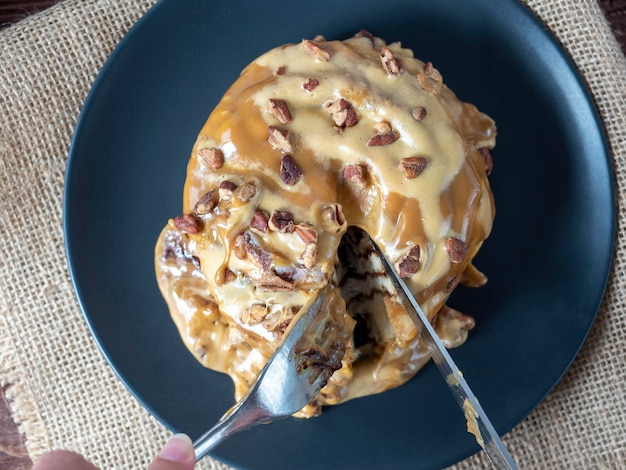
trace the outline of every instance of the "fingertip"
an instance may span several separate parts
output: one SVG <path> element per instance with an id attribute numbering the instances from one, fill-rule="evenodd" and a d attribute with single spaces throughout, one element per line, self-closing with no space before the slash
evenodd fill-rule
<path id="1" fill-rule="evenodd" d="M 74 452 L 62 450 L 58 450 L 49 452 L 41 456 L 35 463 L 32 468 L 32 470 L 66 470 L 70 469 L 75 470 L 98 470 L 93 464 L 89 462 L 80 455 Z"/>
<path id="2" fill-rule="evenodd" d="M 171 437 L 158 455 L 157 455 L 148 468 L 148 470 L 193 470 L 195 465 L 195 455 L 191 439 L 186 434 L 176 434 Z"/>

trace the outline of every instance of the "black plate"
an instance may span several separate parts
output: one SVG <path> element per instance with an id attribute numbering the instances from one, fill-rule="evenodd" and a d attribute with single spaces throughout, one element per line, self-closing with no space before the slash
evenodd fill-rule
<path id="1" fill-rule="evenodd" d="M 233 389 L 229 378 L 201 367 L 183 346 L 157 288 L 153 267 L 153 245 L 167 218 L 180 212 L 186 165 L 196 135 L 216 102 L 245 65 L 270 47 L 323 33 L 327 38 L 347 38 L 362 28 L 413 49 L 417 57 L 434 62 L 458 97 L 474 103 L 497 120 L 499 132 L 492 183 L 498 211 L 492 235 L 477 259 L 477 266 L 491 277 L 488 286 L 478 290 L 458 289 L 450 305 L 475 316 L 478 324 L 466 344 L 452 352 L 498 431 L 504 433 L 520 422 L 557 382 L 575 356 L 594 319 L 605 288 L 612 257 L 615 215 L 612 170 L 601 123 L 588 93 L 570 59 L 543 26 L 517 1 L 468 0 L 376 1 L 256 2 L 164 0 L 139 21 L 111 56 L 94 85 L 79 120 L 69 158 L 64 201 L 67 252 L 76 291 L 93 335 L 113 368 L 136 397 L 168 427 L 198 437 L 232 405 Z M 218 448 L 213 455 L 235 466 L 254 468 L 315 468 L 326 461 L 334 468 L 435 468 L 452 464 L 479 450 L 443 381 L 431 363 L 407 386 L 328 409 L 320 418 L 305 420 L 288 419 L 245 432 Z"/>

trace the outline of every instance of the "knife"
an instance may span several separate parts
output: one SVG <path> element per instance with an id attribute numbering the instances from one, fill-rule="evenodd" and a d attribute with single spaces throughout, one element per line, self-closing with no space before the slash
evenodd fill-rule
<path id="1" fill-rule="evenodd" d="M 378 254 L 386 272 L 409 315 L 417 327 L 420 334 L 441 374 L 449 387 L 457 403 L 463 412 L 467 422 L 468 432 L 474 434 L 477 442 L 485 451 L 496 469 L 514 469 L 518 468 L 471 389 L 419 305 L 403 280 L 376 243 L 372 240 L 373 247 Z"/>

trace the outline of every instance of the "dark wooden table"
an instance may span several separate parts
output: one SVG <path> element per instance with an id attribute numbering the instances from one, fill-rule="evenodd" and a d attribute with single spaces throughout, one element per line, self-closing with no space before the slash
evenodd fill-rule
<path id="1" fill-rule="evenodd" d="M 6 391 L 10 386 L 10 384 L 0 389 L 0 470 L 28 470 L 32 467 L 32 463 L 25 449 L 23 440 L 12 417 L 6 398 Z M 32 14 L 43 10 L 59 2 L 59 0 L 0 0 L 0 28 L 6 27 Z M 618 40 L 622 44 L 622 49 L 626 52 L 626 0 L 598 0 L 601 7 L 612 26 Z"/>

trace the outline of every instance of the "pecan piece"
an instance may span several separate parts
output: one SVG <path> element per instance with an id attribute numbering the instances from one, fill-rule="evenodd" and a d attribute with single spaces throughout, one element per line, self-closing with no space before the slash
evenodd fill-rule
<path id="1" fill-rule="evenodd" d="M 272 271 L 265 271 L 262 275 L 259 285 L 259 289 L 266 291 L 286 291 L 293 290 L 293 283 L 282 278 L 279 275 Z"/>
<path id="2" fill-rule="evenodd" d="M 442 81 L 442 77 L 439 71 L 435 68 L 431 62 L 427 62 L 424 66 L 423 71 L 424 75 L 429 79 L 435 82 L 440 82 Z"/>
<path id="3" fill-rule="evenodd" d="M 271 230 L 276 231 L 282 233 L 291 233 L 294 229 L 294 218 L 292 213 L 288 211 L 276 210 L 273 211 L 269 220 L 268 225 Z"/>
<path id="4" fill-rule="evenodd" d="M 301 257 L 301 262 L 307 269 L 311 269 L 315 265 L 317 261 L 317 246 L 315 243 L 311 243 L 306 245 L 306 246 Z"/>
<path id="5" fill-rule="evenodd" d="M 489 149 L 486 147 L 482 147 L 477 149 L 480 153 L 484 160 L 485 164 L 485 169 L 488 177 L 491 173 L 493 169 L 493 161 L 492 156 Z"/>
<path id="6" fill-rule="evenodd" d="M 210 167 L 216 170 L 222 167 L 224 163 L 224 157 L 223 153 L 220 149 L 216 148 L 202 148 L 197 150 L 198 156 Z"/>
<path id="7" fill-rule="evenodd" d="M 259 304 L 253 304 L 242 313 L 241 320 L 244 323 L 250 325 L 254 325 L 259 323 L 264 320 L 267 314 L 267 309 L 265 305 Z"/>
<path id="8" fill-rule="evenodd" d="M 273 148 L 282 152 L 287 153 L 292 151 L 292 147 L 289 141 L 289 134 L 287 130 L 282 130 L 274 126 L 269 126 L 268 129 L 269 136 L 268 137 L 268 141 Z"/>
<path id="9" fill-rule="evenodd" d="M 400 138 L 400 134 L 396 131 L 392 131 L 387 133 L 381 134 L 377 134 L 371 137 L 367 142 L 367 146 L 382 146 L 391 144 Z"/>
<path id="10" fill-rule="evenodd" d="M 411 247 L 408 253 L 396 262 L 394 266 L 402 278 L 406 278 L 410 277 L 419 271 L 420 267 L 419 259 L 421 250 L 420 251 L 420 246 L 416 245 Z"/>
<path id="11" fill-rule="evenodd" d="M 280 175 L 281 180 L 286 184 L 290 186 L 296 184 L 301 177 L 303 173 L 297 165 L 293 158 L 289 155 L 286 155 L 281 158 Z"/>
<path id="12" fill-rule="evenodd" d="M 379 134 L 386 134 L 391 132 L 392 131 L 392 127 L 391 126 L 388 122 L 385 121 L 375 122 L 374 128 L 378 135 Z"/>
<path id="13" fill-rule="evenodd" d="M 247 182 L 246 181 L 239 189 L 237 194 L 239 199 L 243 202 L 247 202 L 251 199 L 256 195 L 256 188 L 254 184 Z"/>
<path id="14" fill-rule="evenodd" d="M 452 276 L 448 278 L 445 291 L 446 293 L 450 293 L 457 287 L 460 282 L 460 276 L 456 275 L 452 275 Z"/>
<path id="15" fill-rule="evenodd" d="M 342 98 L 339 99 L 339 100 L 325 104 L 325 109 L 331 116 L 336 125 L 342 128 L 345 127 L 352 127 L 358 123 L 358 115 L 350 102 Z"/>
<path id="16" fill-rule="evenodd" d="M 273 117 L 283 124 L 287 124 L 292 121 L 292 117 L 289 109 L 287 103 L 283 100 L 269 98 L 269 110 Z"/>
<path id="17" fill-rule="evenodd" d="M 307 39 L 303 39 L 301 44 L 307 54 L 319 61 L 328 61 L 330 57 L 329 53 L 313 41 Z"/>
<path id="18" fill-rule="evenodd" d="M 343 213 L 342 206 L 336 203 L 323 207 L 323 217 L 327 218 L 333 223 L 335 223 L 342 227 L 346 221 L 345 217 Z"/>
<path id="19" fill-rule="evenodd" d="M 244 260 L 250 256 L 253 261 L 264 271 L 268 270 L 272 261 L 271 254 L 253 242 L 249 232 L 242 232 L 235 237 L 233 245 L 233 252 L 237 258 Z"/>
<path id="20" fill-rule="evenodd" d="M 247 257 L 247 253 L 246 244 L 250 242 L 248 233 L 242 232 L 235 237 L 233 244 L 233 254 L 239 259 L 244 261 Z"/>
<path id="21" fill-rule="evenodd" d="M 267 214 L 263 211 L 257 210 L 254 214 L 251 221 L 250 226 L 255 229 L 263 233 L 266 233 L 268 226 L 268 218 Z"/>
<path id="22" fill-rule="evenodd" d="M 318 85 L 319 87 L 319 82 L 317 79 L 313 78 L 308 78 L 303 85 L 304 89 L 310 92 L 314 90 Z"/>
<path id="23" fill-rule="evenodd" d="M 373 48 L 375 45 L 375 39 L 372 33 L 364 29 L 362 29 L 354 36 L 359 37 L 363 37 L 369 39 Z"/>
<path id="24" fill-rule="evenodd" d="M 415 178 L 421 174 L 425 170 L 429 164 L 429 160 L 423 157 L 413 156 L 415 157 L 411 157 L 403 158 L 400 163 L 399 168 L 404 172 L 407 179 L 411 179 Z"/>
<path id="25" fill-rule="evenodd" d="M 427 78 L 425 74 L 421 73 L 418 73 L 417 78 L 419 83 L 423 89 L 433 94 L 437 94 L 437 89 L 431 81 Z"/>
<path id="26" fill-rule="evenodd" d="M 230 269 L 225 267 L 223 276 L 222 283 L 227 283 L 232 281 L 236 279 L 237 275 Z"/>
<path id="27" fill-rule="evenodd" d="M 359 188 L 364 188 L 366 185 L 365 174 L 365 170 L 363 166 L 358 164 L 345 166 L 343 170 L 342 175 L 344 179 L 350 182 Z"/>
<path id="28" fill-rule="evenodd" d="M 279 66 L 275 72 L 274 73 L 275 75 L 280 76 L 285 74 L 286 72 L 286 67 L 284 66 Z"/>
<path id="29" fill-rule="evenodd" d="M 413 109 L 411 114 L 414 119 L 419 122 L 423 121 L 427 115 L 427 109 L 421 106 L 418 106 Z"/>
<path id="30" fill-rule="evenodd" d="M 381 50 L 380 58 L 383 68 L 388 76 L 397 76 L 400 72 L 402 68 L 400 61 L 398 60 L 390 49 L 386 47 L 382 47 Z"/>
<path id="31" fill-rule="evenodd" d="M 196 217 L 192 214 L 183 214 L 185 215 L 174 217 L 174 224 L 180 231 L 192 234 L 195 234 L 200 232 L 202 228 L 202 222 Z"/>
<path id="32" fill-rule="evenodd" d="M 308 224 L 299 224 L 295 226 L 295 230 L 297 234 L 305 244 L 313 244 L 317 243 L 318 236 L 316 231 Z"/>
<path id="33" fill-rule="evenodd" d="M 237 185 L 231 181 L 225 180 L 220 183 L 219 188 L 219 198 L 225 201 L 229 201 L 232 200 L 233 194 L 237 187 Z"/>
<path id="34" fill-rule="evenodd" d="M 194 212 L 199 215 L 205 215 L 209 213 L 214 209 L 218 202 L 218 197 L 217 190 L 213 189 L 204 194 L 197 202 L 194 207 Z"/>
<path id="35" fill-rule="evenodd" d="M 445 239 L 445 249 L 447 250 L 451 263 L 462 263 L 463 259 L 469 248 L 467 244 L 463 241 L 457 238 L 450 237 Z"/>

